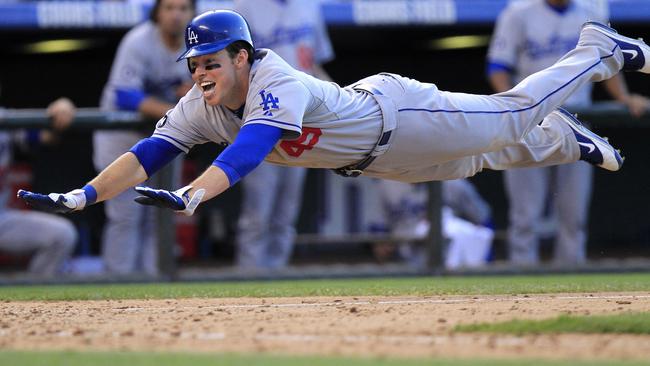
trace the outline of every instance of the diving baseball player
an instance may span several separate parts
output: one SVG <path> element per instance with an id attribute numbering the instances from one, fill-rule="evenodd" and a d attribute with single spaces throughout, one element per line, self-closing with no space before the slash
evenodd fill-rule
<path id="1" fill-rule="evenodd" d="M 539 167 L 505 170 L 504 174 L 505 186 L 509 201 L 509 227 L 508 234 L 509 258 L 512 263 L 529 265 L 539 263 L 539 236 L 537 227 L 542 220 L 548 192 L 553 192 L 558 222 L 556 241 L 553 261 L 558 264 L 572 264 L 583 263 L 586 259 L 586 223 L 592 183 L 592 167 L 583 161 L 551 167 Z M 593 15 L 577 1 L 565 0 L 534 0 L 513 3 L 504 10 L 498 19 L 488 55 L 488 76 L 495 92 L 504 92 L 527 76 L 550 66 L 576 45 L 582 24 L 591 18 L 606 21 L 606 14 Z M 648 104 L 647 99 L 627 92 L 623 78 L 618 74 L 602 83 L 613 97 L 628 105 L 632 114 L 640 114 Z M 586 83 L 562 103 L 565 108 L 588 107 L 591 103 L 592 83 Z"/>
<path id="2" fill-rule="evenodd" d="M 140 141 L 82 188 L 62 194 L 54 193 L 46 195 L 20 190 L 18 196 L 40 209 L 58 212 L 81 210 L 88 204 L 109 199 L 128 188 L 139 184 L 180 153 L 189 151 L 194 145 L 210 141 L 230 143 L 209 168 L 189 185 L 174 191 L 144 187 L 134 188 L 143 195 L 136 201 L 169 208 L 190 216 L 200 202 L 213 198 L 233 185 L 264 160 L 284 165 L 335 169 L 341 174 L 354 177 L 362 173 L 370 176 L 407 182 L 456 179 L 471 176 L 482 170 L 561 164 L 584 160 L 605 169 L 615 171 L 622 167 L 622 157 L 607 142 L 585 128 L 573 116 L 558 108 L 572 93 L 586 83 L 610 78 L 621 70 L 650 73 L 650 48 L 644 43 L 621 35 L 601 23 L 586 23 L 582 28 L 578 45 L 554 65 L 528 77 L 509 91 L 494 95 L 475 95 L 440 91 L 434 85 L 387 73 L 370 76 L 348 87 L 322 81 L 292 68 L 271 50 L 254 50 L 248 26 L 243 16 L 231 11 L 210 11 L 195 17 L 186 28 L 186 50 L 178 59 L 186 61 L 196 86 L 159 122 L 153 135 Z"/>

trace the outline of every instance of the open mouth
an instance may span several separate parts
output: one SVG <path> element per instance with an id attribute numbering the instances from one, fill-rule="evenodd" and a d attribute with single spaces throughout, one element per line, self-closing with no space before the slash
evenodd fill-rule
<path id="1" fill-rule="evenodd" d="M 215 86 L 216 85 L 214 82 L 208 81 L 203 81 L 205 82 L 201 82 L 200 86 L 204 92 L 206 92 L 212 90 Z"/>

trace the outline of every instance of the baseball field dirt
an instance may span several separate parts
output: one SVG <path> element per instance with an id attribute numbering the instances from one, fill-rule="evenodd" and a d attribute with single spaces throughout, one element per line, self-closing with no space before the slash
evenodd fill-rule
<path id="1" fill-rule="evenodd" d="M 650 353 L 650 335 L 591 334 L 515 335 L 455 332 L 453 328 L 459 324 L 503 321 L 513 319 L 543 319 L 565 314 L 577 315 L 618 314 L 629 312 L 650 312 L 650 292 L 607 292 L 559 294 L 391 297 L 313 297 L 182 299 L 156 300 L 32 301 L 6 301 L 0 304 L 0 350 L 77 350 L 215 352 L 303 354 L 361 356 L 471 358 L 522 358 L 589 360 L 594 359 L 647 360 Z"/>

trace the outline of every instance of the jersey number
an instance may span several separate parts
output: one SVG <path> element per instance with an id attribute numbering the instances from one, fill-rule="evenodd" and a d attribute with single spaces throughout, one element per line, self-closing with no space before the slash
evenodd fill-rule
<path id="1" fill-rule="evenodd" d="M 306 150 L 311 150 L 315 144 L 317 144 L 322 133 L 321 129 L 317 128 L 303 127 L 301 136 L 298 139 L 290 141 L 282 141 L 279 146 L 289 155 L 293 157 L 299 157 Z"/>

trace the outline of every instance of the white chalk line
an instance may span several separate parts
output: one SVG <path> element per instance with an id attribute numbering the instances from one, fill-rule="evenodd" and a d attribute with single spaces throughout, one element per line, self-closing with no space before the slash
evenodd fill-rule
<path id="1" fill-rule="evenodd" d="M 251 339 L 259 341 L 299 342 L 303 343 L 314 342 L 320 343 L 324 342 L 365 343 L 372 342 L 376 343 L 420 345 L 468 344 L 474 344 L 478 343 L 485 344 L 489 341 L 501 346 L 512 347 L 526 344 L 527 340 L 522 337 L 503 335 L 496 338 L 483 336 L 457 334 L 424 336 L 420 335 L 337 335 L 280 333 L 256 334 L 250 336 L 238 334 L 229 336 L 222 332 L 157 332 L 146 334 L 147 338 L 166 339 L 198 340 L 205 341 L 224 341 L 228 339 Z M 20 331 L 15 332 L 0 331 L 0 337 L 19 337 L 23 339 L 27 336 L 53 336 L 59 338 L 82 338 L 86 335 L 92 334 L 96 336 L 101 334 L 93 331 L 85 331 L 81 336 L 68 330 L 63 330 L 58 332 L 27 335 Z M 127 339 L 133 337 L 135 333 L 125 336 L 121 331 L 113 331 L 106 334 L 110 337 Z"/>
<path id="2" fill-rule="evenodd" d="M 199 309 L 220 309 L 224 310 L 233 309 L 279 308 L 331 307 L 344 306 L 390 305 L 440 304 L 474 303 L 483 302 L 514 302 L 548 300 L 612 300 L 635 299 L 649 299 L 650 295 L 620 295 L 594 296 L 590 295 L 578 296 L 540 296 L 536 295 L 527 297 L 505 297 L 491 298 L 477 297 L 454 299 L 422 299 L 418 300 L 414 299 L 373 301 L 344 301 L 301 303 L 259 304 L 208 305 L 201 305 Z M 198 306 L 184 306 L 152 307 L 126 307 L 112 308 L 113 311 L 120 312 L 136 312 L 150 310 L 198 309 Z"/>
<path id="3" fill-rule="evenodd" d="M 445 346 L 449 345 L 462 346 L 479 346 L 502 347 L 508 348 L 526 346 L 534 343 L 538 347 L 557 347 L 557 335 L 552 343 L 539 342 L 539 336 L 523 336 L 501 334 L 495 335 L 473 334 L 462 334 L 456 333 L 435 335 L 344 335 L 275 333 L 247 335 L 237 334 L 228 335 L 222 332 L 158 332 L 144 334 L 148 339 L 205 341 L 210 342 L 221 342 L 235 339 L 239 342 L 246 340 L 269 342 L 300 343 L 328 343 L 361 344 L 373 343 L 409 346 Z M 55 333 L 37 334 L 35 336 L 53 336 L 59 338 L 72 338 L 76 337 L 82 339 L 86 335 L 92 334 L 96 337 L 101 334 L 91 331 L 86 331 L 80 336 L 70 331 L 59 331 Z M 581 348 L 592 347 L 586 343 L 572 341 L 568 343 L 563 342 L 562 346 L 573 348 Z M 114 331 L 105 335 L 114 338 L 129 339 L 136 335 L 125 336 L 122 332 Z M 5 332 L 0 332 L 0 337 L 18 337 L 25 339 L 25 334 Z"/>

